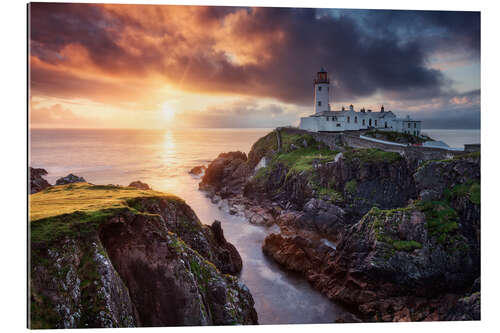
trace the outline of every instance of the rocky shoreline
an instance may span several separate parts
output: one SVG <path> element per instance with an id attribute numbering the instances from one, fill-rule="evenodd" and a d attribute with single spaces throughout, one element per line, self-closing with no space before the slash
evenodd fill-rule
<path id="1" fill-rule="evenodd" d="M 225 239 L 220 221 L 214 221 L 212 225 L 203 225 L 189 206 L 180 198 L 151 190 L 148 185 L 139 181 L 132 182 L 128 187 L 113 185 L 95 185 L 87 183 L 80 177 L 69 175 L 57 181 L 58 186 L 52 186 L 42 178 L 47 172 L 42 169 L 33 169 L 30 176 L 37 181 L 31 183 L 30 208 L 30 301 L 29 322 L 30 328 L 80 328 L 199 325 L 258 324 L 258 319 L 251 293 L 237 276 L 243 265 L 241 257 L 235 247 Z"/>
<path id="2" fill-rule="evenodd" d="M 279 226 L 279 232 L 271 234 L 264 240 L 263 251 L 271 258 L 287 269 L 298 272 L 311 282 L 313 286 L 330 298 L 352 307 L 366 321 L 480 320 L 480 153 L 446 156 L 441 159 L 430 159 L 410 152 L 406 154 L 375 149 L 354 149 L 341 142 L 332 142 L 327 145 L 304 132 L 281 128 L 270 133 L 256 142 L 247 156 L 241 152 L 222 153 L 204 169 L 204 174 L 199 186 L 214 203 L 231 214 L 245 216 L 250 223 L 266 226 Z"/>

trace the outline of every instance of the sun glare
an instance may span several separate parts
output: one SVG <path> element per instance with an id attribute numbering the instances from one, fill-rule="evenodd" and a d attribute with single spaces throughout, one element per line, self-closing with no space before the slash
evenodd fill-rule
<path id="1" fill-rule="evenodd" d="M 171 121 L 174 117 L 176 112 L 168 103 L 164 103 L 162 106 L 162 108 L 163 118 L 167 121 Z"/>

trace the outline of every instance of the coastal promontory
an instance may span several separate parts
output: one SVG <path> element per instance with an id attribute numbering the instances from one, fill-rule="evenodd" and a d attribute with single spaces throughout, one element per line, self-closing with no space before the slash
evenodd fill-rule
<path id="1" fill-rule="evenodd" d="M 233 245 L 225 241 L 219 221 L 210 226 L 202 225 L 192 209 L 181 198 L 151 190 L 109 185 L 96 185 L 81 182 L 47 188 L 30 196 L 30 226 L 31 246 L 29 295 L 30 299 L 30 328 L 122 327 L 151 326 L 257 324 L 257 317 L 253 299 L 248 289 L 235 275 L 242 267 L 241 259 Z"/>

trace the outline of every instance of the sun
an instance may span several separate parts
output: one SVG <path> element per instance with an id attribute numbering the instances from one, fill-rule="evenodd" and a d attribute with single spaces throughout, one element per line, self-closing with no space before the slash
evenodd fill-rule
<path id="1" fill-rule="evenodd" d="M 164 103 L 162 106 L 162 112 L 164 120 L 171 121 L 175 116 L 176 112 L 177 111 L 168 104 L 170 103 Z"/>

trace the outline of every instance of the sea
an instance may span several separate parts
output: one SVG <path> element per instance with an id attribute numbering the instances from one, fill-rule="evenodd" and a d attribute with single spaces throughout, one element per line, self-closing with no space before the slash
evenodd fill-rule
<path id="1" fill-rule="evenodd" d="M 174 194 L 184 199 L 193 209 L 203 223 L 210 224 L 215 220 L 221 221 L 226 239 L 236 246 L 243 259 L 243 268 L 240 277 L 250 290 L 254 298 L 260 324 L 327 323 L 333 323 L 346 309 L 318 292 L 304 278 L 284 270 L 264 255 L 261 248 L 264 238 L 277 229 L 253 225 L 241 217 L 231 215 L 219 209 L 198 189 L 199 179 L 187 173 L 195 166 L 206 165 L 220 153 L 239 150 L 248 153 L 256 140 L 268 133 L 272 129 L 174 129 L 166 130 L 34 129 L 30 129 L 29 152 L 30 166 L 44 168 L 49 172 L 46 178 L 52 185 L 60 177 L 72 173 L 83 177 L 89 182 L 96 184 L 112 184 L 127 185 L 134 180 L 140 180 L 149 184 L 153 189 Z M 480 130 L 443 130 L 429 129 L 422 132 L 453 147 L 463 147 L 463 143 L 480 143 Z"/>

